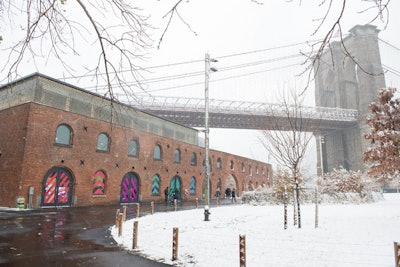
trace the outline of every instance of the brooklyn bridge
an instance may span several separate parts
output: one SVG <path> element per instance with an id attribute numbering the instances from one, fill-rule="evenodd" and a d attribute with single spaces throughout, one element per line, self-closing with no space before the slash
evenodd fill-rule
<path id="1" fill-rule="evenodd" d="M 386 87 L 380 55 L 378 40 L 379 31 L 376 26 L 368 25 L 361 26 L 357 25 L 351 29 L 342 42 L 337 41 L 330 44 L 331 49 L 327 51 L 320 57 L 318 70 L 315 74 L 315 107 L 301 106 L 297 112 L 301 117 L 304 131 L 312 132 L 317 138 L 317 168 L 320 174 L 341 166 L 347 169 L 358 170 L 364 170 L 362 154 L 369 145 L 364 141 L 363 134 L 369 130 L 364 121 L 369 112 L 367 107 L 376 98 L 378 89 Z M 265 130 L 284 130 L 287 126 L 288 121 L 287 117 L 291 110 L 276 104 L 260 102 L 236 101 L 209 99 L 209 127 L 216 128 L 250 129 Z M 204 127 L 205 119 L 205 99 L 182 97 L 160 97 L 148 96 L 140 99 L 137 108 L 175 122 L 192 127 Z M 344 47 L 354 57 L 349 58 L 344 51 Z M 271 119 L 273 119 L 277 123 L 271 123 Z M 381 75 L 371 75 L 373 73 Z"/>

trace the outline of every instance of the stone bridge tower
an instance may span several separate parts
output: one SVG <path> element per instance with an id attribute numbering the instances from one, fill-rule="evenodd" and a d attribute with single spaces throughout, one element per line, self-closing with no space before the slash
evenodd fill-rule
<path id="1" fill-rule="evenodd" d="M 369 145 L 362 135 L 370 129 L 365 123 L 366 116 L 370 114 L 368 106 L 371 102 L 375 100 L 379 89 L 385 87 L 385 81 L 380 56 L 378 41 L 378 35 L 379 31 L 376 26 L 370 25 L 358 25 L 349 30 L 349 35 L 344 38 L 342 42 L 335 42 L 331 43 L 330 49 L 326 50 L 319 60 L 315 69 L 316 73 L 315 84 L 315 98 L 316 106 L 327 107 L 334 107 L 358 110 L 359 114 L 358 124 L 354 127 L 334 130 L 330 129 L 320 129 L 320 132 L 316 134 L 318 162 L 318 174 L 329 172 L 334 168 L 342 166 L 349 170 L 363 170 L 364 168 L 362 157 L 365 150 Z M 348 51 L 352 58 L 346 55 L 345 51 Z"/>

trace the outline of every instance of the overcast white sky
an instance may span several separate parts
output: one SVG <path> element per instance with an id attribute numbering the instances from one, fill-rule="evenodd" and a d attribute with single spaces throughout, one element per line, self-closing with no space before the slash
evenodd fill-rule
<path id="1" fill-rule="evenodd" d="M 137 63 L 150 68 L 150 72 L 142 73 L 147 81 L 143 83 L 145 89 L 153 95 L 162 96 L 172 95 L 177 96 L 204 97 L 204 54 L 208 52 L 220 61 L 214 65 L 220 70 L 210 76 L 210 98 L 250 101 L 263 101 L 272 102 L 279 91 L 291 88 L 303 88 L 305 81 L 304 77 L 299 77 L 303 67 L 299 65 L 304 59 L 298 56 L 300 51 L 311 50 L 304 42 L 320 39 L 332 24 L 332 19 L 336 19 L 339 6 L 334 6 L 330 16 L 320 31 L 312 35 L 319 24 L 318 19 L 324 15 L 327 6 L 319 6 L 320 1 L 310 1 L 258 0 L 264 5 L 259 5 L 249 0 L 194 0 L 182 2 L 179 7 L 179 14 L 190 26 L 192 30 L 176 16 L 169 27 L 160 48 L 148 51 L 147 61 Z M 213 148 L 263 161 L 268 161 L 268 154 L 259 144 L 256 131 L 236 130 L 213 130 L 210 135 L 210 144 Z M 149 21 L 155 28 L 148 33 L 153 37 L 155 47 L 169 18 L 162 18 L 176 1 L 139 0 L 133 3 L 143 8 L 143 14 L 151 15 Z M 344 34 L 356 24 L 368 24 L 377 12 L 373 10 L 360 13 L 372 6 L 371 2 L 357 0 L 347 1 L 346 11 L 343 16 L 342 29 Z M 384 29 L 386 21 L 377 20 L 373 24 L 381 28 L 380 38 L 400 48 L 400 1 L 390 1 L 389 25 Z M 51 59 L 39 62 L 28 58 L 21 69 L 21 77 L 36 71 L 57 78 L 69 76 L 61 66 Z M 381 50 L 383 63 L 400 72 L 400 51 L 385 45 Z M 306 165 L 315 173 L 315 148 L 311 148 L 311 152 Z M 91 59 L 81 59 L 92 51 L 82 51 L 76 65 L 77 70 L 81 69 L 82 62 L 88 63 Z M 65 82 L 90 89 L 88 81 L 69 79 Z M 387 80 L 387 85 L 399 87 L 399 76 L 390 76 Z M 73 3 L 67 1 L 66 15 L 82 16 L 72 8 Z M 313 105 L 313 86 L 307 92 L 307 103 Z M 10 40 L 4 40 L 1 45 L 0 58 L 5 58 L 4 48 Z M 186 78 L 177 79 L 177 75 L 187 74 L 191 72 L 195 73 Z M 17 35 L 18 25 L 14 25 L 13 34 Z M 162 81 L 153 79 L 170 76 Z M 7 28 L 2 26 L 0 30 L 4 33 Z M 193 62 L 177 65 L 172 63 Z M 334 1 L 336 4 L 343 1 Z"/>

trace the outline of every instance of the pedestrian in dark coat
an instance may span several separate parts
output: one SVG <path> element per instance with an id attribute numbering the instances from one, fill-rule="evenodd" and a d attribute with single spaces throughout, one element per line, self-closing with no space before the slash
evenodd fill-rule
<path id="1" fill-rule="evenodd" d="M 169 189 L 167 186 L 166 189 L 164 191 L 165 198 L 165 202 L 168 202 L 169 190 Z"/>
<path id="2" fill-rule="evenodd" d="M 236 195 L 235 188 L 233 188 L 231 192 L 232 198 L 232 203 L 235 202 L 236 204 Z"/>

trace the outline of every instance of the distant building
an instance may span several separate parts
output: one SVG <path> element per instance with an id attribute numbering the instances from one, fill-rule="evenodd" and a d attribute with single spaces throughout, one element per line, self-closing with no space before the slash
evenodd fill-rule
<path id="1" fill-rule="evenodd" d="M 15 207 L 18 199 L 25 198 L 25 206 L 34 208 L 60 206 L 81 206 L 137 203 L 143 201 L 164 201 L 164 190 L 168 185 L 170 194 L 176 192 L 183 196 L 185 188 L 189 192 L 188 199 L 202 198 L 204 187 L 204 147 L 199 146 L 199 131 L 146 113 L 121 103 L 111 103 L 109 99 L 46 76 L 36 73 L 11 83 L 0 88 L 0 206 Z M 210 149 L 211 175 L 211 196 L 219 188 L 224 192 L 227 187 L 235 188 L 238 193 L 261 186 L 272 185 L 272 170 L 269 164 Z"/>

